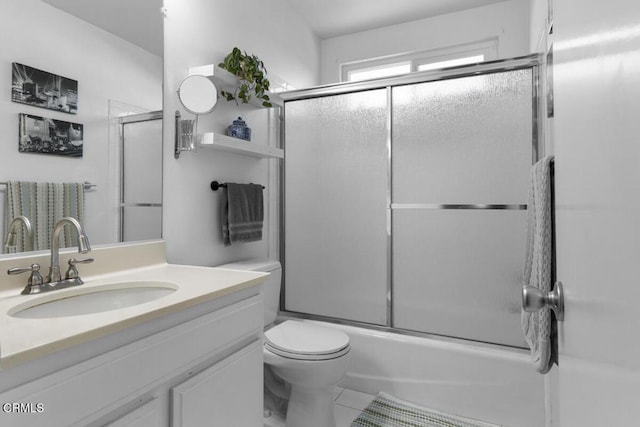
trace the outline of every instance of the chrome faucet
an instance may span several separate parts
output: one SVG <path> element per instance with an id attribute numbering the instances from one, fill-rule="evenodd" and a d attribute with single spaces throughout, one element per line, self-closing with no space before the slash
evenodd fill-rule
<path id="1" fill-rule="evenodd" d="M 7 236 L 6 236 L 4 244 L 5 248 L 9 248 L 17 246 L 17 234 L 19 225 L 22 223 L 25 229 L 27 238 L 24 247 L 24 251 L 30 251 L 34 249 L 34 237 L 32 225 L 30 220 L 25 216 L 18 216 L 12 220 L 8 228 Z"/>
<path id="2" fill-rule="evenodd" d="M 63 280 L 61 276 L 59 262 L 59 249 L 60 247 L 59 236 L 65 225 L 69 224 L 73 225 L 78 236 L 78 252 L 84 254 L 91 250 L 88 239 L 83 229 L 80 224 L 75 218 L 69 217 L 65 217 L 56 223 L 53 231 L 51 243 L 51 262 L 48 275 L 44 280 L 39 272 L 40 268 L 39 264 L 33 264 L 29 267 L 25 268 L 12 268 L 6 272 L 11 275 L 27 272 L 31 272 L 27 285 L 22 292 L 22 294 L 34 294 L 83 284 L 84 282 L 79 277 L 76 265 L 82 263 L 88 263 L 93 262 L 93 258 L 89 258 L 80 260 L 73 258 L 68 261 L 69 267 Z"/>
<path id="3" fill-rule="evenodd" d="M 83 254 L 87 253 L 91 250 L 88 238 L 79 222 L 74 217 L 65 217 L 56 223 L 52 234 L 51 247 L 51 260 L 50 262 L 49 273 L 45 281 L 52 286 L 54 286 L 62 281 L 59 263 L 59 248 L 60 244 L 59 240 L 59 236 L 65 225 L 70 224 L 74 226 L 78 237 L 78 252 Z"/>

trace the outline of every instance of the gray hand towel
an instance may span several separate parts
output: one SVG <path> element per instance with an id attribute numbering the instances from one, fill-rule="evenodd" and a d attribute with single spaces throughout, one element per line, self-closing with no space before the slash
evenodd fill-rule
<path id="1" fill-rule="evenodd" d="M 528 205 L 526 263 L 525 261 L 524 284 L 538 288 L 545 294 L 551 291 L 552 285 L 551 269 L 552 265 L 552 235 L 551 164 L 553 156 L 548 156 L 538 162 L 532 167 L 531 174 Z M 545 373 L 549 371 L 553 362 L 552 353 L 552 318 L 549 309 L 544 309 L 533 313 L 522 311 L 522 326 L 525 338 L 530 347 L 532 364 L 539 373 Z"/>
<path id="2" fill-rule="evenodd" d="M 235 242 L 247 242 L 258 241 L 262 239 L 262 231 L 264 215 L 263 202 L 263 190 L 261 185 L 253 184 L 245 184 L 227 183 L 224 200 L 222 204 L 222 234 L 224 246 L 228 246 Z"/>

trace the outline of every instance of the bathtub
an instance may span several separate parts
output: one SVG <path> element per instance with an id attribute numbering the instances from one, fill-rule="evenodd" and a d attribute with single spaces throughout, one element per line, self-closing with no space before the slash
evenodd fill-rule
<path id="1" fill-rule="evenodd" d="M 343 330 L 350 336 L 352 356 L 347 374 L 339 386 L 375 395 L 381 391 L 432 409 L 510 427 L 545 427 L 545 393 L 544 376 L 537 373 L 530 364 L 528 351 L 498 346 L 479 344 L 458 340 L 419 337 L 313 320 L 304 320 Z"/>

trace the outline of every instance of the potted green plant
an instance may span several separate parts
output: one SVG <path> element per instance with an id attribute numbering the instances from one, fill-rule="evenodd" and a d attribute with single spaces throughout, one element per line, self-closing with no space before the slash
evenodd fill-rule
<path id="1" fill-rule="evenodd" d="M 237 104 L 239 99 L 243 103 L 248 103 L 252 96 L 262 100 L 263 107 L 272 107 L 269 96 L 265 92 L 269 90 L 269 81 L 267 78 L 267 71 L 262 61 L 255 55 L 250 55 L 236 47 L 231 51 L 218 66 L 235 75 L 239 78 L 239 83 L 234 92 L 221 91 L 222 96 L 228 101 L 235 100 Z"/>

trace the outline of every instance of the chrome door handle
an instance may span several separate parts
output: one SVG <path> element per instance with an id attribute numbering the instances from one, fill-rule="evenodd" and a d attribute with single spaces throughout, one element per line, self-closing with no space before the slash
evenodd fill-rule
<path id="1" fill-rule="evenodd" d="M 545 294 L 540 289 L 530 286 L 523 286 L 522 291 L 522 308 L 527 312 L 535 312 L 545 308 L 549 308 L 554 311 L 557 321 L 564 321 L 564 300 L 563 287 L 561 282 L 556 282 L 553 290 Z"/>

